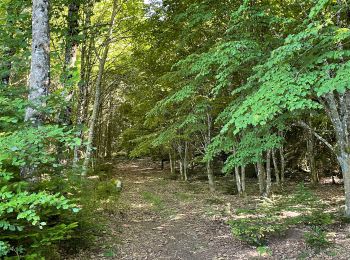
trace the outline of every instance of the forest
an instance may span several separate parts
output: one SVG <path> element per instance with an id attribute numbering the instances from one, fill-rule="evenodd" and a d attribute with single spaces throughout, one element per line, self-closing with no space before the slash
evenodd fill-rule
<path id="1" fill-rule="evenodd" d="M 350 2 L 345 0 L 55 0 L 0 0 L 0 259 L 199 259 L 349 259 L 350 233 Z"/>

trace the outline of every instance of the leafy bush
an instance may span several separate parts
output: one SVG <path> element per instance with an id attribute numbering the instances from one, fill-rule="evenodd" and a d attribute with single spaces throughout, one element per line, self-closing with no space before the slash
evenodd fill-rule
<path id="1" fill-rule="evenodd" d="M 248 218 L 238 219 L 233 221 L 229 221 L 230 227 L 231 225 L 233 235 L 243 241 L 255 246 L 262 246 L 266 244 L 267 240 L 267 236 L 273 234 L 280 234 L 286 230 L 287 226 L 280 222 L 277 217 L 266 217 L 262 218 Z"/>
<path id="2" fill-rule="evenodd" d="M 0 236 L 0 256 L 14 255 L 29 256 L 34 254 L 40 255 L 41 250 L 48 246 L 52 245 L 53 242 L 65 239 L 69 236 L 71 230 L 77 226 L 77 223 L 62 223 L 59 218 L 60 214 L 64 211 L 78 212 L 79 210 L 74 204 L 70 203 L 68 199 L 59 194 L 50 194 L 46 192 L 29 192 L 27 189 L 27 183 L 23 182 L 11 182 L 13 175 L 4 171 L 0 173 L 0 227 L 1 231 Z"/>
<path id="3" fill-rule="evenodd" d="M 20 98 L 12 100 L 2 88 L 0 92 L 0 103 L 7 108 L 0 113 L 0 242 L 0 258 L 16 256 L 18 259 L 24 257 L 28 259 L 40 259 L 47 254 L 54 257 L 57 242 L 69 238 L 73 230 L 77 225 L 76 221 L 69 221 L 64 215 L 73 215 L 80 210 L 69 200 L 57 192 L 62 188 L 56 188 L 52 193 L 53 187 L 47 187 L 40 180 L 54 178 L 53 174 L 58 172 L 62 175 L 57 157 L 58 146 L 61 153 L 68 152 L 70 148 L 80 142 L 74 136 L 72 129 L 55 125 L 48 125 L 34 126 L 23 122 L 24 109 L 27 104 Z M 24 173 L 25 176 L 20 176 L 20 172 Z"/>

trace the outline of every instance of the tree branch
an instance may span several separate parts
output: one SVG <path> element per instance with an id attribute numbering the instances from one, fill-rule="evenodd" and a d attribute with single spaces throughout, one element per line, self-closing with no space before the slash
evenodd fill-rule
<path id="1" fill-rule="evenodd" d="M 299 120 L 298 125 L 308 130 L 318 139 L 322 142 L 335 154 L 336 154 L 335 151 L 334 147 L 324 138 L 314 131 L 309 125 L 302 121 L 300 121 Z"/>

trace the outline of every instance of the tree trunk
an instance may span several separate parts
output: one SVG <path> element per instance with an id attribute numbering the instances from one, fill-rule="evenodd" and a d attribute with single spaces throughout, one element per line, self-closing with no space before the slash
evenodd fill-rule
<path id="1" fill-rule="evenodd" d="M 279 148 L 281 163 L 281 176 L 280 180 L 282 185 L 284 184 L 285 180 L 285 161 L 284 152 L 284 148 L 282 145 L 280 149 Z"/>
<path id="2" fill-rule="evenodd" d="M 266 196 L 266 176 L 264 167 L 262 163 L 260 162 L 257 163 L 258 174 L 259 188 L 260 196 Z"/>
<path id="3" fill-rule="evenodd" d="M 237 165 L 235 168 L 235 180 L 238 194 L 241 195 L 242 193 L 241 179 L 240 174 L 240 169 Z"/>
<path id="4" fill-rule="evenodd" d="M 272 182 L 271 179 L 271 150 L 269 150 L 267 151 L 266 160 L 267 160 L 266 163 L 266 196 L 269 197 L 271 193 Z"/>
<path id="5" fill-rule="evenodd" d="M 26 109 L 25 114 L 25 121 L 31 123 L 34 127 L 41 125 L 44 119 L 44 114 L 40 110 L 46 106 L 45 97 L 47 96 L 50 83 L 50 43 L 49 20 L 49 2 L 45 0 L 33 0 L 32 11 L 32 55 L 29 85 L 29 91 L 28 100 L 30 104 Z M 24 178 L 33 175 L 35 169 L 31 165 L 27 165 L 21 168 L 21 176 Z"/>
<path id="6" fill-rule="evenodd" d="M 173 159 L 171 150 L 169 150 L 169 160 L 170 170 L 171 174 L 174 174 L 174 172 Z"/>
<path id="7" fill-rule="evenodd" d="M 189 142 L 185 141 L 184 150 L 183 164 L 184 170 L 184 180 L 187 181 L 188 181 L 188 143 Z"/>
<path id="8" fill-rule="evenodd" d="M 208 180 L 209 188 L 212 193 L 213 191 L 214 193 L 215 189 L 214 175 L 213 172 L 212 161 L 207 161 L 206 165 Z"/>
<path id="9" fill-rule="evenodd" d="M 181 158 L 178 160 L 179 165 L 179 169 L 180 175 L 181 180 L 184 180 L 183 167 L 183 162 Z"/>
<path id="10" fill-rule="evenodd" d="M 332 92 L 326 94 L 321 101 L 325 109 L 327 114 L 331 120 L 332 124 L 334 128 L 337 142 L 337 147 L 332 149 L 337 156 L 338 161 L 342 171 L 344 183 L 345 197 L 345 216 L 350 218 L 350 155 L 349 151 L 350 143 L 350 138 L 349 134 L 350 130 L 350 90 L 347 90 L 343 93 L 337 93 L 335 94 Z M 328 147 L 332 148 L 330 144 L 327 144 Z"/>
<path id="11" fill-rule="evenodd" d="M 350 218 L 350 154 L 348 153 L 342 153 L 338 158 L 339 163 L 342 171 L 344 183 L 345 199 L 345 216 L 349 218 Z"/>
<path id="12" fill-rule="evenodd" d="M 242 166 L 241 169 L 241 182 L 242 192 L 245 196 L 246 189 L 245 178 L 245 166 Z"/>
<path id="13" fill-rule="evenodd" d="M 308 130 L 307 133 L 307 153 L 309 164 L 310 174 L 311 178 L 311 182 L 313 185 L 317 185 L 319 182 L 319 178 L 316 166 L 314 150 L 314 136 L 311 130 Z"/>
<path id="14" fill-rule="evenodd" d="M 106 61 L 108 56 L 111 39 L 113 33 L 113 29 L 117 12 L 117 2 L 118 1 L 114 0 L 113 4 L 113 8 L 111 18 L 109 25 L 109 28 L 105 42 L 104 41 L 105 45 L 102 57 L 99 61 L 99 66 L 95 89 L 95 97 L 92 116 L 90 121 L 88 138 L 87 142 L 85 160 L 84 160 L 82 176 L 86 175 L 92 155 L 93 147 L 93 142 L 95 135 L 95 131 L 96 125 L 98 118 L 98 113 L 100 108 L 101 102 L 101 92 L 102 82 L 105 66 Z"/>
<path id="15" fill-rule="evenodd" d="M 80 81 L 78 85 L 78 90 L 77 97 L 78 103 L 76 109 L 76 126 L 78 131 L 76 137 L 83 143 L 83 127 L 85 123 L 86 119 L 88 103 L 88 87 L 90 80 L 90 75 L 91 69 L 89 68 L 90 64 L 90 55 L 92 46 L 91 45 L 92 40 L 88 38 L 88 29 L 85 29 L 83 36 L 84 40 L 82 45 L 81 52 Z M 84 26 L 85 28 L 89 28 L 91 24 L 92 5 L 90 1 L 84 8 L 84 13 L 85 17 Z M 78 162 L 80 158 L 80 152 L 81 144 L 76 144 L 74 147 L 73 167 L 76 167 Z"/>
<path id="16" fill-rule="evenodd" d="M 273 149 L 272 152 L 272 157 L 274 169 L 275 176 L 276 180 L 276 183 L 279 187 L 281 183 L 280 182 L 280 174 L 277 161 L 275 149 Z"/>
<path id="17" fill-rule="evenodd" d="M 211 142 L 212 128 L 212 118 L 208 110 L 206 114 L 207 120 L 207 129 L 206 133 L 203 134 L 204 138 L 203 136 L 205 146 L 205 150 L 207 150 L 207 148 Z M 213 163 L 210 159 L 206 164 L 208 180 L 209 188 L 211 192 L 214 192 L 216 189 L 215 185 L 215 181 L 213 169 Z"/>
<path id="18" fill-rule="evenodd" d="M 45 96 L 47 96 L 50 83 L 50 44 L 49 21 L 49 1 L 45 0 L 33 0 L 32 15 L 32 55 L 29 85 L 29 91 L 28 100 L 31 104 L 26 108 L 25 121 L 31 122 L 34 125 L 39 125 L 42 123 L 44 116 L 40 111 L 45 105 Z"/>

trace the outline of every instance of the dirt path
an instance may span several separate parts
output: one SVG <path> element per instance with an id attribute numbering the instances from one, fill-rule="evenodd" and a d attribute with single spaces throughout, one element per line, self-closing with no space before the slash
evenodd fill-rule
<path id="1" fill-rule="evenodd" d="M 171 180 L 166 172 L 157 170 L 150 164 L 139 162 L 120 163 L 115 170 L 115 177 L 121 179 L 124 184 L 120 202 L 126 206 L 125 211 L 122 215 L 111 215 L 109 225 L 112 232 L 98 242 L 100 246 L 97 252 L 84 254 L 77 259 L 123 259 L 127 260 L 156 259 L 210 260 L 231 259 L 348 259 L 347 254 L 342 256 L 333 250 L 337 256 L 324 254 L 317 256 L 311 256 L 303 240 L 303 231 L 296 229 L 289 232 L 285 237 L 272 239 L 269 245 L 272 256 L 260 256 L 255 248 L 234 239 L 226 222 L 234 214 L 235 209 L 249 206 L 254 204 L 255 197 L 251 196 L 244 200 L 222 191 L 215 194 L 208 193 L 205 180 L 192 181 L 188 183 Z M 221 179 L 221 186 L 233 186 L 229 179 Z M 344 232 L 344 241 L 349 244 L 349 239 Z"/>
<path id="2" fill-rule="evenodd" d="M 171 180 L 161 171 L 156 171 L 150 167 L 143 167 L 138 164 L 119 166 L 120 177 L 125 184 L 122 199 L 131 203 L 128 213 L 123 225 L 123 231 L 121 237 L 123 244 L 119 246 L 118 259 L 196 259 L 200 260 L 207 259 L 247 259 L 247 256 L 257 256 L 256 250 L 252 248 L 243 248 L 239 242 L 233 240 L 229 227 L 224 222 L 223 215 L 230 210 L 229 203 L 224 198 L 215 196 L 209 198 L 204 184 L 200 181 L 189 184 Z"/>

